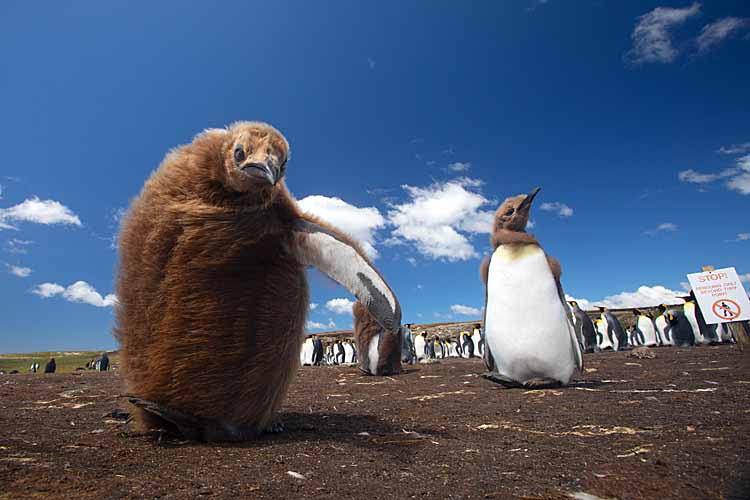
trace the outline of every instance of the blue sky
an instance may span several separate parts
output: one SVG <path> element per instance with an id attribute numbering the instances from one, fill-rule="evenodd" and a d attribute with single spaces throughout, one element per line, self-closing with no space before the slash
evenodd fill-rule
<path id="1" fill-rule="evenodd" d="M 562 261 L 565 292 L 577 298 L 617 305 L 662 301 L 702 265 L 735 266 L 747 281 L 750 276 L 750 125 L 750 2 L 520 1 L 222 2 L 188 6 L 185 2 L 1 2 L 0 11 L 0 134 L 3 152 L 0 173 L 0 352 L 115 347 L 111 332 L 116 251 L 112 246 L 119 216 L 170 148 L 190 141 L 201 130 L 245 119 L 269 121 L 287 136 L 293 150 L 286 183 L 305 208 L 328 216 L 365 243 L 401 300 L 405 322 L 476 318 L 484 297 L 477 271 L 482 255 L 489 251 L 487 224 L 490 214 L 504 198 L 542 186 L 532 215 L 533 231 L 548 252 Z M 347 292 L 312 272 L 311 330 L 350 327 Z"/>

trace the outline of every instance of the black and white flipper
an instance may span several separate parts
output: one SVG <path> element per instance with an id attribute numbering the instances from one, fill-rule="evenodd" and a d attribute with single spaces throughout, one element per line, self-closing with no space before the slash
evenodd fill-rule
<path id="1" fill-rule="evenodd" d="M 398 331 L 401 323 L 401 310 L 397 298 L 385 281 L 362 254 L 341 235 L 330 228 L 304 219 L 299 219 L 294 226 L 297 259 L 304 265 L 315 267 L 350 291 L 367 309 L 379 325 L 388 331 Z"/>

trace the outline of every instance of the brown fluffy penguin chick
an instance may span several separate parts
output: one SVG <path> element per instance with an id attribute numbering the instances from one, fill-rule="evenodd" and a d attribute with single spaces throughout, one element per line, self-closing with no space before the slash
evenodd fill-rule
<path id="1" fill-rule="evenodd" d="M 401 372 L 401 356 L 402 334 L 400 330 L 397 335 L 387 334 L 361 302 L 357 300 L 352 308 L 354 320 L 354 336 L 359 354 L 360 368 L 363 372 L 372 375 L 389 375 Z"/>
<path id="2" fill-rule="evenodd" d="M 121 358 L 131 402 L 137 406 L 135 418 L 141 430 L 176 427 L 187 438 L 214 441 L 235 441 L 249 439 L 270 428 L 299 363 L 299 355 L 309 303 L 306 266 L 315 266 L 357 296 L 386 335 L 398 336 L 401 314 L 397 298 L 357 245 L 338 230 L 302 212 L 283 182 L 290 149 L 286 140 L 274 127 L 258 122 L 238 122 L 225 129 L 208 129 L 191 142 L 170 152 L 131 205 L 120 232 L 120 259 L 117 287 L 119 302 L 115 333 L 121 345 Z"/>

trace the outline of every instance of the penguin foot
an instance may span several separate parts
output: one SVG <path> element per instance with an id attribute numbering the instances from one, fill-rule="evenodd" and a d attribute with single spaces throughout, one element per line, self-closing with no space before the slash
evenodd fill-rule
<path id="1" fill-rule="evenodd" d="M 504 386 L 510 388 L 520 388 L 524 387 L 524 385 L 510 378 L 495 372 L 486 372 L 481 374 L 481 377 Z"/>
<path id="2" fill-rule="evenodd" d="M 563 385 L 559 380 L 548 378 L 533 378 L 524 382 L 523 387 L 534 390 L 539 389 L 558 388 Z"/>
<path id="3" fill-rule="evenodd" d="M 194 416 L 186 412 L 165 406 L 155 402 L 135 397 L 129 397 L 128 400 L 133 405 L 167 423 L 172 425 L 186 438 L 192 440 L 204 440 L 205 436 L 205 430 L 215 426 L 215 422 L 209 419 L 205 419 Z"/>
<path id="4" fill-rule="evenodd" d="M 265 430 L 266 433 L 273 434 L 277 434 L 282 433 L 287 431 L 286 427 L 281 421 L 277 421 L 273 423 Z"/>

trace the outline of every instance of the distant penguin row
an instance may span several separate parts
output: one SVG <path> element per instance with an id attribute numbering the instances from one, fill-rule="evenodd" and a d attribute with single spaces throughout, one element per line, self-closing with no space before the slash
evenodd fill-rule
<path id="1" fill-rule="evenodd" d="M 300 353 L 300 364 L 308 366 L 333 365 L 353 363 L 357 363 L 357 350 L 350 339 L 338 340 L 325 346 L 318 337 L 308 336 L 302 346 Z"/>
<path id="2" fill-rule="evenodd" d="M 674 346 L 683 347 L 704 344 L 713 344 L 734 342 L 730 330 L 723 324 L 707 325 L 692 293 L 682 298 L 685 302 L 681 310 L 675 307 L 671 308 L 665 304 L 658 305 L 660 314 L 655 318 L 649 313 L 637 308 L 632 310 L 637 322 L 626 332 L 615 315 L 604 307 L 600 307 L 600 317 L 593 321 L 580 307 L 576 301 L 570 301 L 572 319 L 577 336 L 585 352 L 591 352 L 611 350 L 625 350 L 638 346 L 654 347 L 661 346 Z"/>

